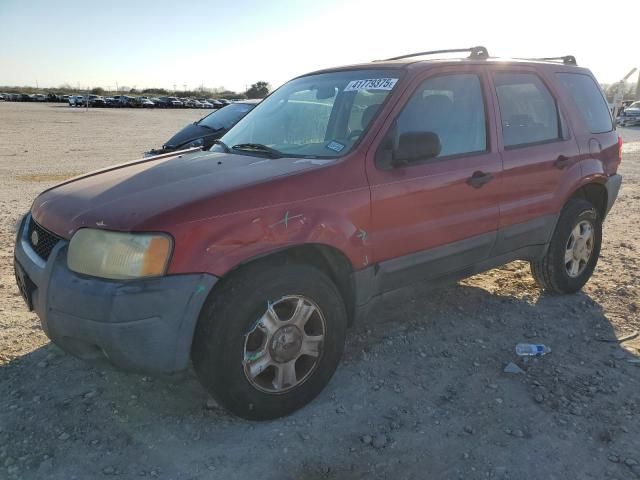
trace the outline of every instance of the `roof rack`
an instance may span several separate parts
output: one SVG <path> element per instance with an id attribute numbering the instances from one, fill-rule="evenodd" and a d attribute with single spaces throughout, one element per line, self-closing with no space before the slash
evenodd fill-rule
<path id="1" fill-rule="evenodd" d="M 389 58 L 382 61 L 390 61 L 403 59 L 407 58 L 420 56 L 440 54 L 449 53 L 470 52 L 468 59 L 485 59 L 489 57 L 488 51 L 485 47 L 481 46 L 474 47 L 457 49 L 450 49 L 430 51 L 415 53 Z"/>
<path id="2" fill-rule="evenodd" d="M 533 58 L 523 59 L 526 60 L 542 61 L 561 62 L 567 65 L 577 65 L 577 61 L 574 55 L 568 55 L 567 56 L 555 57 Z"/>

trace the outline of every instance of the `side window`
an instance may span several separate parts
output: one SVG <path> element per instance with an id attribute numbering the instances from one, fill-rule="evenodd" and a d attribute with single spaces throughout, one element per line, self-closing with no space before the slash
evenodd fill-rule
<path id="1" fill-rule="evenodd" d="M 607 104 L 599 88 L 590 76 L 582 74 L 572 73 L 556 73 L 557 77 L 565 88 L 569 93 L 574 101 L 589 129 L 592 134 L 608 132 L 614 128 Z"/>
<path id="2" fill-rule="evenodd" d="M 496 73 L 494 79 L 502 123 L 503 142 L 505 147 L 512 147 L 555 140 L 562 137 L 557 106 L 555 100 L 538 76 L 534 74 L 524 73 Z"/>
<path id="3" fill-rule="evenodd" d="M 407 132 L 432 132 L 438 135 L 441 145 L 440 157 L 487 151 L 485 110 L 483 96 L 479 77 L 474 74 L 457 74 L 437 77 L 424 81 L 408 102 L 396 121 L 397 137 Z"/>

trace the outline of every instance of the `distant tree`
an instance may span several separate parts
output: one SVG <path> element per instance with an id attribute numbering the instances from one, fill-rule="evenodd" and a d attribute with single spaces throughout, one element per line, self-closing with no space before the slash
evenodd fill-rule
<path id="1" fill-rule="evenodd" d="M 269 93 L 270 89 L 270 86 L 268 82 L 260 81 L 251 85 L 251 86 L 246 92 L 247 98 L 252 99 L 258 99 L 266 97 Z"/>
<path id="2" fill-rule="evenodd" d="M 91 93 L 97 95 L 101 96 L 104 95 L 105 92 L 103 88 L 99 87 L 94 87 L 96 88 L 91 89 Z"/>
<path id="3" fill-rule="evenodd" d="M 149 94 L 163 95 L 167 95 L 168 91 L 166 89 L 160 88 L 147 88 L 142 90 L 142 93 Z"/>

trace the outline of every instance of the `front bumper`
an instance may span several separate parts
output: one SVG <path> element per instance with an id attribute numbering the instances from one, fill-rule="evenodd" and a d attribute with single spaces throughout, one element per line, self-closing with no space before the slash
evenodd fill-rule
<path id="1" fill-rule="evenodd" d="M 631 116 L 627 117 L 623 116 L 620 119 L 619 123 L 627 126 L 640 125 L 640 116 Z"/>
<path id="2" fill-rule="evenodd" d="M 29 286 L 31 303 L 41 322 L 44 332 L 56 344 L 69 353 L 87 360 L 107 360 L 117 367 L 127 370 L 152 373 L 170 373 L 185 369 L 188 365 L 193 334 L 200 311 L 217 278 L 208 274 L 178 275 L 128 281 L 113 281 L 76 274 L 68 269 L 66 260 L 68 241 L 59 241 L 46 261 L 39 257 L 30 246 L 27 236 L 29 215 L 22 219 L 16 240 L 15 255 L 16 268 Z"/>

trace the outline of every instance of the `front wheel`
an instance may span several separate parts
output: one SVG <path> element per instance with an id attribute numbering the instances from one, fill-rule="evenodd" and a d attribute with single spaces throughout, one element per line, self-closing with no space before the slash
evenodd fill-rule
<path id="1" fill-rule="evenodd" d="M 200 381 L 220 404 L 235 414 L 248 419 L 263 420 L 284 416 L 300 408 L 316 397 L 329 381 L 338 365 L 344 346 L 347 322 L 347 315 L 343 299 L 333 282 L 321 271 L 311 266 L 267 261 L 245 267 L 221 282 L 203 308 L 196 329 L 192 352 L 193 363 Z"/>
<path id="2" fill-rule="evenodd" d="M 560 216 L 550 244 L 546 253 L 541 259 L 531 262 L 531 271 L 536 281 L 542 288 L 551 293 L 573 293 L 581 289 L 590 278 L 596 266 L 599 256 L 602 238 L 602 221 L 597 211 L 591 203 L 582 199 L 571 199 L 565 206 Z"/>

